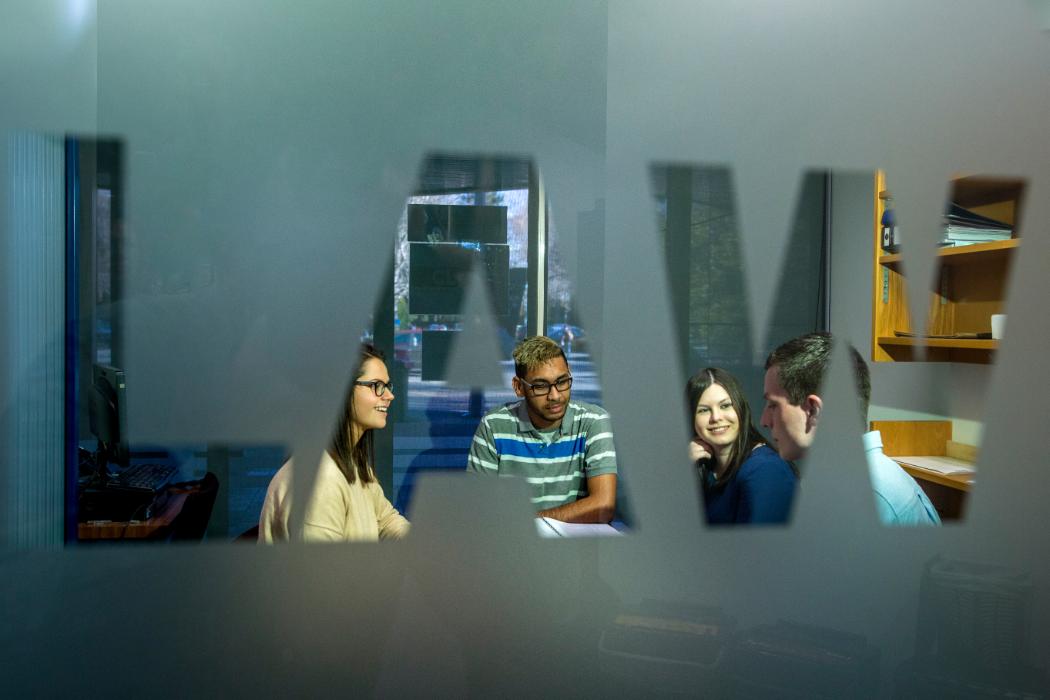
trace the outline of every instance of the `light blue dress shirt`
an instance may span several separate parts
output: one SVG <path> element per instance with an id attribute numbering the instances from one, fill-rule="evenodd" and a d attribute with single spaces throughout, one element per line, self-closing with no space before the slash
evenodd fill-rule
<path id="1" fill-rule="evenodd" d="M 875 492 L 877 510 L 882 523 L 888 525 L 940 525 L 941 521 L 934 507 L 925 493 L 914 479 L 908 474 L 893 460 L 884 454 L 881 433 L 877 431 L 871 431 L 863 434 L 862 438 L 871 481 Z"/>

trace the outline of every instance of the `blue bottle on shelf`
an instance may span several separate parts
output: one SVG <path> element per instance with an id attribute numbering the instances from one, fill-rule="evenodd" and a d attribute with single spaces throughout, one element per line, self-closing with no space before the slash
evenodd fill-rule
<path id="1" fill-rule="evenodd" d="M 898 230 L 896 222 L 895 212 L 892 206 L 892 199 L 887 198 L 885 207 L 881 219 L 881 246 L 884 252 L 889 253 L 895 253 L 899 251 L 900 245 Z"/>

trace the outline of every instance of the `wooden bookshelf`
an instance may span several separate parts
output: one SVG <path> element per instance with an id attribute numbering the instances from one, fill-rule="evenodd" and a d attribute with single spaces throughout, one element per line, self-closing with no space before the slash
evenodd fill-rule
<path id="1" fill-rule="evenodd" d="M 976 213 L 1002 221 L 1014 227 L 1013 239 L 939 249 L 936 254 L 940 269 L 929 298 L 927 334 L 935 335 L 972 334 L 990 332 L 990 315 L 1003 312 L 1011 265 L 1020 242 L 1017 224 L 1023 197 L 1024 181 L 966 174 L 952 180 L 952 201 Z M 912 332 L 913 328 L 907 306 L 907 280 L 902 257 L 899 253 L 885 253 L 881 247 L 881 221 L 888 192 L 884 173 L 878 171 L 875 178 L 874 261 L 872 332 L 872 360 L 877 361 L 913 361 L 917 360 L 992 363 L 998 340 L 963 338 L 956 339 L 901 337 L 895 331 Z M 913 275 L 925 276 L 924 271 L 912 271 Z"/>
<path id="2" fill-rule="evenodd" d="M 1012 250 L 1019 247 L 1020 239 L 1014 238 L 1008 240 L 977 244 L 959 247 L 950 247 L 939 249 L 936 255 L 944 265 L 977 264 L 994 260 L 999 257 L 1005 257 L 1010 255 Z M 898 268 L 902 259 L 901 254 L 895 253 L 891 254 L 881 254 L 878 259 L 879 264 L 893 268 Z"/>
<path id="3" fill-rule="evenodd" d="M 877 338 L 879 344 L 896 346 L 909 347 L 952 348 L 978 350 L 997 350 L 999 341 L 990 339 L 969 339 L 965 338 L 959 339 L 901 337 L 895 336 L 886 336 Z"/>

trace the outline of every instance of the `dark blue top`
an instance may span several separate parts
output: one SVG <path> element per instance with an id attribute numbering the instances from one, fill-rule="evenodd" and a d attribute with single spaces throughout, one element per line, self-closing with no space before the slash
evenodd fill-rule
<path id="1" fill-rule="evenodd" d="M 772 449 L 764 445 L 752 451 L 750 455 L 741 465 L 733 479 L 720 488 L 713 488 L 714 479 L 712 474 L 703 486 L 703 496 L 708 524 L 751 523 L 787 523 L 798 479 L 791 467 Z"/>

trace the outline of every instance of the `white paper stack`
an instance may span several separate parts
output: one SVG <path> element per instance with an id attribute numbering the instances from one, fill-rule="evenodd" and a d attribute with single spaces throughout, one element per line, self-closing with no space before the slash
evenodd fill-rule
<path id="1" fill-rule="evenodd" d="M 623 534 L 610 525 L 602 523 L 594 524 L 586 524 L 568 523 L 545 517 L 537 517 L 535 521 L 537 530 L 541 537 L 549 538 L 564 537 L 596 537 L 619 536 Z"/>
<path id="2" fill-rule="evenodd" d="M 973 464 L 955 458 L 938 456 L 896 456 L 892 458 L 898 462 L 930 471 L 946 475 L 971 474 L 975 472 L 975 468 Z"/>

